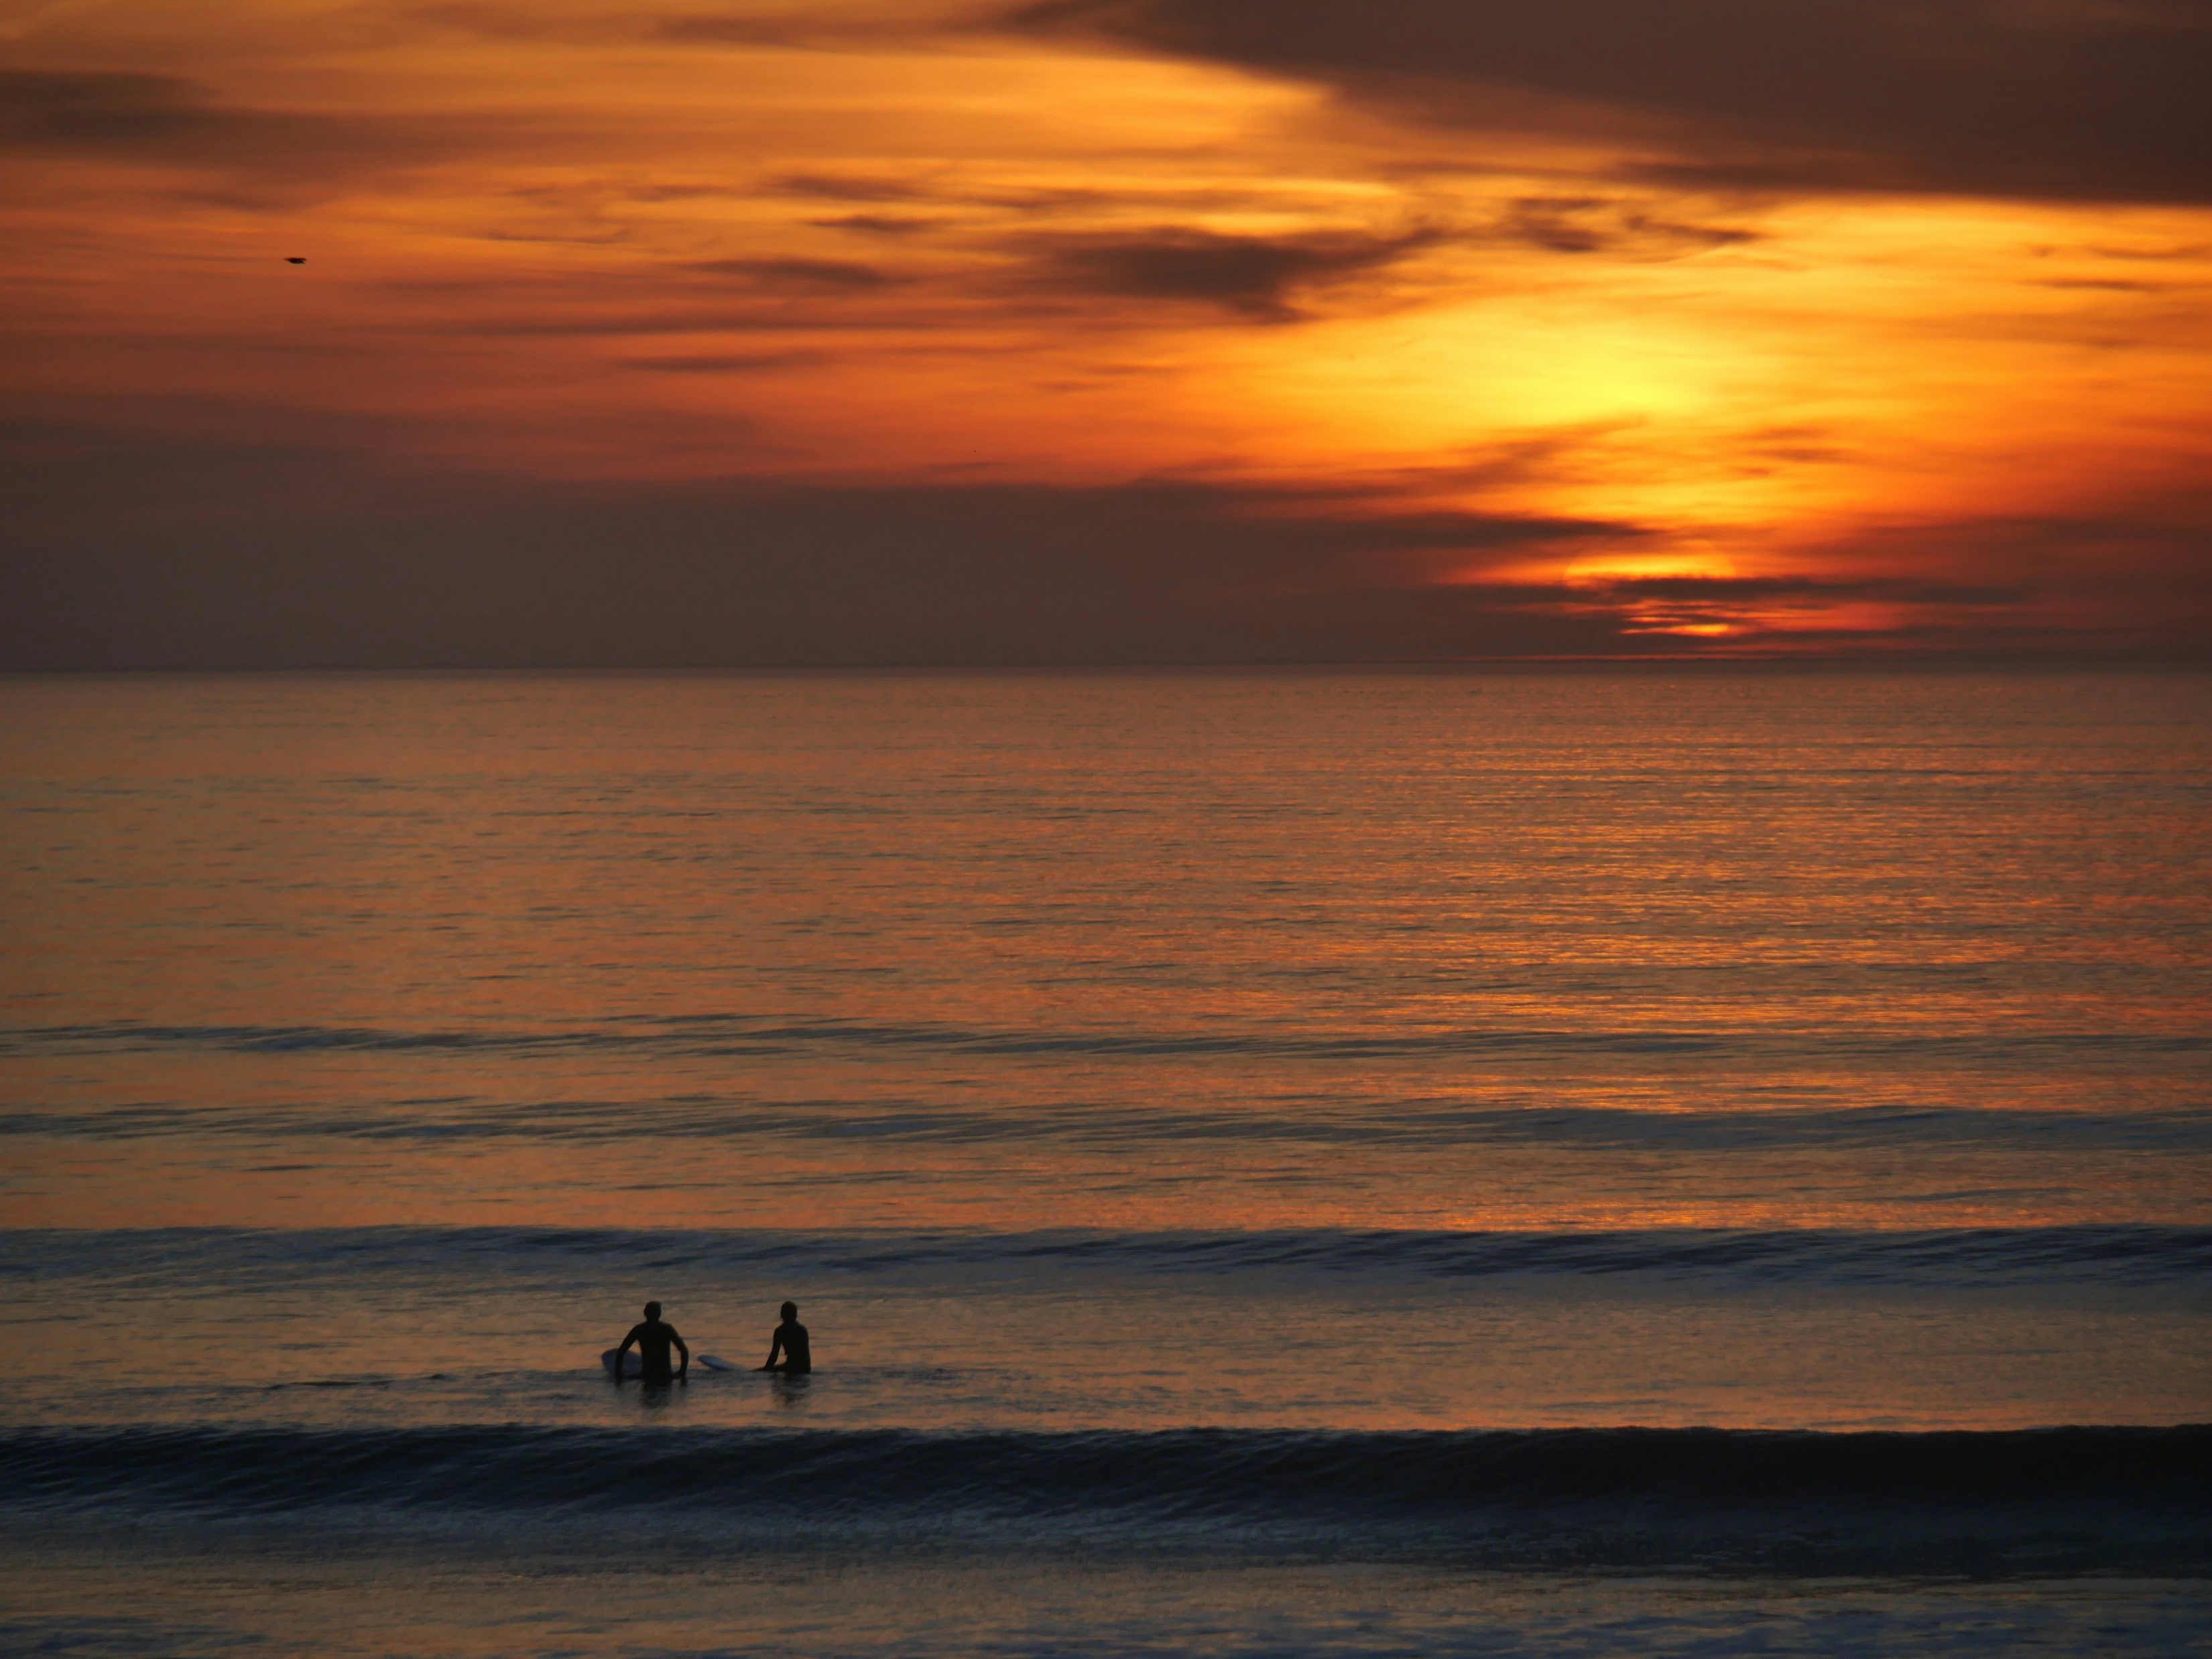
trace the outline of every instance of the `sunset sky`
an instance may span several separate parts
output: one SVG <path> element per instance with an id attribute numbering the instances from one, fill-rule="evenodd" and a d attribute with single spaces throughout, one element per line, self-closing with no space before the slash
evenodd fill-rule
<path id="1" fill-rule="evenodd" d="M 702 0 L 0 0 L 9 605 L 0 608 L 0 666 L 32 667 L 1064 663 L 1804 653 L 2189 659 L 2204 653 L 2212 591 L 2212 3 L 2191 0 L 1077 0 L 1023 5 Z"/>

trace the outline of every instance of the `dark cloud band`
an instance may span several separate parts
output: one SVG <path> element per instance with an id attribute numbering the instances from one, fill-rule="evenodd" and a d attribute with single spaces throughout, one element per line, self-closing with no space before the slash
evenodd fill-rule
<path id="1" fill-rule="evenodd" d="M 15 504 L 9 606 L 0 610 L 0 670 L 147 667 L 703 666 L 1344 660 L 1605 652 L 1617 634 L 1604 618 L 1515 615 L 1433 580 L 1455 561 L 1532 557 L 1543 549 L 1636 538 L 1634 526 L 1564 518 L 1465 512 L 1393 513 L 1374 497 L 1169 481 L 1117 486 L 780 484 L 742 478 L 665 484 L 568 483 L 523 488 L 497 478 L 384 470 L 336 446 L 190 441 L 28 423 L 0 429 L 0 483 Z M 142 550 L 159 532 L 167 551 L 153 561 Z"/>
<path id="2" fill-rule="evenodd" d="M 1012 15 L 1017 29 L 1099 34 L 1144 47 L 1320 80 L 1352 97 L 1443 125 L 1632 141 L 1647 154 L 1644 175 L 1678 183 L 1784 190 L 1899 190 L 2135 202 L 2212 201 L 2212 8 L 2195 0 L 1049 0 Z"/>

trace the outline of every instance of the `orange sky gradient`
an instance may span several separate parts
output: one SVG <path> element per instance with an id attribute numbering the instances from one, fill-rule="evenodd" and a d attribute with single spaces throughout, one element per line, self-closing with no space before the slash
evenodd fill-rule
<path id="1" fill-rule="evenodd" d="M 6 0 L 0 7 L 7 472 L 17 511 L 0 666 L 564 665 L 1377 659 L 1673 654 L 2201 658 L 2211 616 L 2212 9 L 2197 0 L 1686 1 L 1655 35 L 1626 0 L 1377 0 L 1370 6 L 1180 0 L 997 7 L 872 0 L 793 6 L 677 0 L 653 12 L 569 0 Z"/>

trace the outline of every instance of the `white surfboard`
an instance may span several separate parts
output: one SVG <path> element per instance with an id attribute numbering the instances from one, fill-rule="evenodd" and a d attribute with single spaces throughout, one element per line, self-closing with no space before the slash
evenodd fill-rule
<path id="1" fill-rule="evenodd" d="M 719 1357 L 702 1353 L 694 1356 L 696 1364 L 709 1371 L 733 1371 L 740 1369 L 732 1363 Z M 623 1377 L 635 1378 L 642 1375 L 642 1358 L 635 1350 L 623 1355 Z M 610 1349 L 603 1352 L 601 1358 L 603 1367 L 610 1376 L 613 1375 L 618 1349 Z"/>

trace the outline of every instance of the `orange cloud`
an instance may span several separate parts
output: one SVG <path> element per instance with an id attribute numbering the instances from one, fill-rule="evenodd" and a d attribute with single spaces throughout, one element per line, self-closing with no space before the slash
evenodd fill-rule
<path id="1" fill-rule="evenodd" d="M 1034 655 L 1404 655 L 1764 650 L 2193 653 L 2202 649 L 2212 345 L 2212 216 L 2189 150 L 2169 146 L 2179 76 L 2207 46 L 2184 7 L 1936 9 L 1929 27 L 1988 50 L 1979 94 L 1894 9 L 1792 0 L 1729 34 L 1735 78 L 1713 81 L 1694 49 L 1734 11 L 1712 0 L 1679 19 L 1681 50 L 1632 53 L 1633 18 L 1602 0 L 1547 9 L 1382 3 L 1356 33 L 1332 9 L 1181 0 L 1000 13 L 948 4 L 715 5 L 641 14 L 586 4 L 140 3 L 33 11 L 0 34 L 10 433 L 0 455 L 39 508 L 19 551 L 52 608 L 18 623 L 9 660 L 253 659 L 254 640 L 213 620 L 101 641 L 98 600 L 60 568 L 108 537 L 114 568 L 285 586 L 281 547 L 351 550 L 322 585 L 380 592 L 373 641 L 281 605 L 286 646 L 355 659 L 725 659 L 1024 658 L 1020 613 L 981 626 L 821 623 L 885 560 L 887 592 L 914 580 L 877 519 L 780 509 L 714 550 L 689 502 L 855 500 L 939 520 L 946 590 L 1036 566 Z M 654 580 L 678 585 L 594 643 L 589 607 L 476 646 L 378 574 L 415 567 L 408 538 L 525 588 L 531 491 L 553 490 L 620 542 L 618 502 L 684 544 Z M 2112 119 L 2059 158 L 2037 128 L 2006 154 L 2007 112 L 2039 87 Z M 678 589 L 708 605 L 775 591 L 786 612 L 695 629 Z M 1052 511 L 1106 516 L 1139 540 L 1118 550 Z M 1174 617 L 1111 622 L 1116 584 Z M 1578 58 L 1566 29 L 1576 16 L 1620 26 Z M 372 507 L 387 489 L 420 507 L 411 532 Z M 53 499 L 58 466 L 87 493 Z"/>

